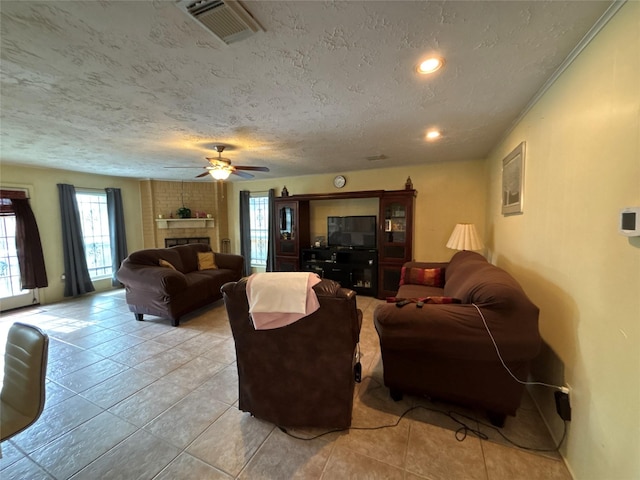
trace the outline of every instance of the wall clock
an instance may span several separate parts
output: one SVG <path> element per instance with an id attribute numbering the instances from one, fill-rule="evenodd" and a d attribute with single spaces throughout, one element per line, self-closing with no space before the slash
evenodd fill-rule
<path id="1" fill-rule="evenodd" d="M 346 183 L 346 179 L 345 177 L 341 175 L 338 175 L 334 178 L 333 183 L 336 188 L 340 188 L 344 187 Z"/>

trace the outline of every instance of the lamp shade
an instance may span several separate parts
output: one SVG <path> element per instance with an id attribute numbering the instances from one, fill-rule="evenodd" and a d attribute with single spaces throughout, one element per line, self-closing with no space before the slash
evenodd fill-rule
<path id="1" fill-rule="evenodd" d="M 446 245 L 447 248 L 458 250 L 467 250 L 474 251 L 481 250 L 484 246 L 478 235 L 474 224 L 457 224 L 454 229 Z"/>

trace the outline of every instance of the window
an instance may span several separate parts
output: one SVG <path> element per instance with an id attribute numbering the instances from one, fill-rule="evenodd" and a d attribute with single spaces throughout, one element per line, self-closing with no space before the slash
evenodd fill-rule
<path id="1" fill-rule="evenodd" d="M 265 194 L 260 196 L 252 196 L 250 199 L 250 227 L 251 249 L 251 267 L 266 267 L 268 240 L 269 200 Z"/>
<path id="2" fill-rule="evenodd" d="M 78 206 L 83 237 L 88 270 L 91 278 L 94 279 L 108 277 L 112 276 L 112 265 L 106 193 L 90 192 L 76 192 L 76 198 Z"/>

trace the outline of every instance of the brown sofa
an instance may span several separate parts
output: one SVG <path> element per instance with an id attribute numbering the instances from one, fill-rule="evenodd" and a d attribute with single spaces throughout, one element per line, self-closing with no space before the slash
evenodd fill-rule
<path id="1" fill-rule="evenodd" d="M 541 341 L 538 330 L 538 308 L 531 302 L 515 279 L 505 271 L 487 262 L 485 258 L 475 252 L 463 251 L 455 254 L 448 263 L 433 263 L 411 262 L 404 265 L 403 277 L 409 282 L 400 286 L 397 297 L 416 299 L 432 297 L 429 301 L 458 301 L 462 303 L 425 304 L 420 309 L 414 301 L 400 308 L 393 303 L 379 304 L 374 312 L 374 323 L 380 338 L 385 382 L 395 400 L 401 398 L 403 393 L 421 395 L 486 409 L 493 424 L 501 426 L 507 415 L 514 415 L 521 401 L 524 385 L 513 379 L 502 365 L 475 303 L 484 316 L 505 363 L 517 378 L 527 381 L 531 361 L 538 354 Z M 444 283 L 438 284 L 437 273 L 443 274 Z"/>
<path id="2" fill-rule="evenodd" d="M 356 295 L 354 291 L 342 288 L 337 282 L 325 279 L 313 287 L 321 307 L 315 312 L 287 326 L 269 330 L 255 330 L 249 315 L 249 307 L 246 294 L 246 278 L 237 282 L 229 283 L 221 287 L 235 343 L 239 381 L 239 409 L 280 426 L 296 427 L 346 428 L 350 425 L 353 405 L 355 353 L 362 321 L 362 312 L 356 308 Z"/>
<path id="3" fill-rule="evenodd" d="M 244 260 L 241 255 L 214 253 L 217 269 L 198 270 L 198 252 L 211 252 L 210 246 L 203 244 L 190 244 L 161 249 L 149 249 L 133 252 L 123 261 L 117 275 L 120 282 L 125 286 L 127 304 L 137 320 L 143 320 L 143 315 L 148 314 L 171 319 L 172 326 L 178 326 L 180 317 L 198 308 L 222 298 L 220 287 L 230 281 L 237 281 L 242 277 Z M 168 261 L 174 268 L 160 265 L 160 260 Z"/>

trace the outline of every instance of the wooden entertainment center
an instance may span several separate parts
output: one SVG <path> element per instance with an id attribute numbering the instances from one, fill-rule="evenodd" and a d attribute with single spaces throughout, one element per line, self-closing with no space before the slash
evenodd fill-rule
<path id="1" fill-rule="evenodd" d="M 276 220 L 275 224 L 276 250 L 275 271 L 314 271 L 324 277 L 336 279 L 344 287 L 353 289 L 359 293 L 383 298 L 395 295 L 399 286 L 401 268 L 404 263 L 412 260 L 414 204 L 417 192 L 412 189 L 390 191 L 380 190 L 285 196 L 275 198 Z M 310 201 L 363 199 L 361 198 L 378 198 L 379 202 L 377 221 L 376 244 L 378 249 L 361 249 L 336 247 L 314 248 L 311 241 L 310 228 Z"/>

